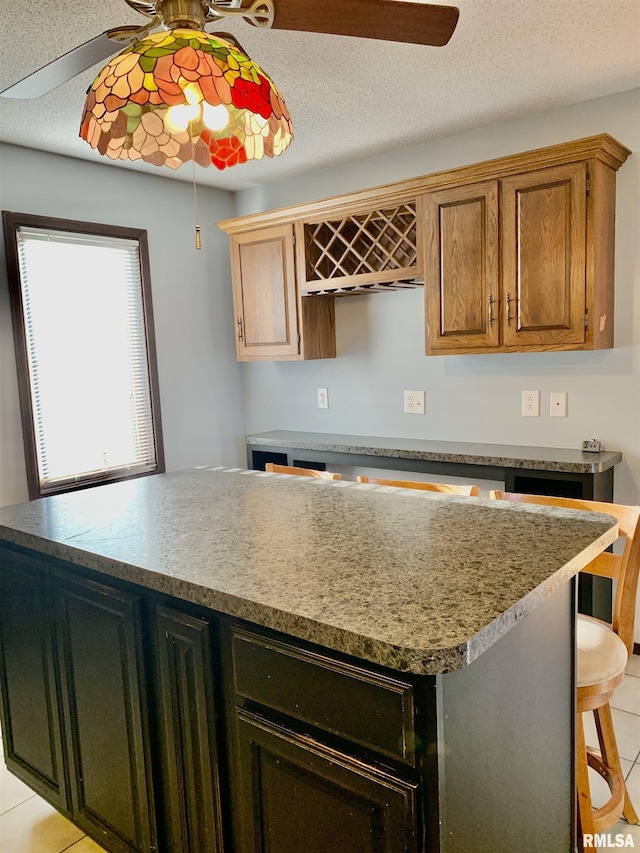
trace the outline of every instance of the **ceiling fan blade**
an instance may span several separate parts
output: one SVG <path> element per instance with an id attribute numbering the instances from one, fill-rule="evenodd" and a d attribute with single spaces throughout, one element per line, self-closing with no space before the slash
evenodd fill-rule
<path id="1" fill-rule="evenodd" d="M 408 2 L 401 0 L 303 0 L 275 0 L 275 14 L 273 28 L 277 29 L 332 34 L 436 46 L 443 46 L 449 41 L 458 21 L 459 11 L 456 7 Z"/>
<path id="2" fill-rule="evenodd" d="M 100 61 L 105 60 L 118 51 L 118 45 L 108 34 L 113 31 L 109 30 L 64 54 L 18 82 L 0 92 L 0 96 L 8 98 L 25 99 L 36 98 L 50 91 L 84 71 Z"/>

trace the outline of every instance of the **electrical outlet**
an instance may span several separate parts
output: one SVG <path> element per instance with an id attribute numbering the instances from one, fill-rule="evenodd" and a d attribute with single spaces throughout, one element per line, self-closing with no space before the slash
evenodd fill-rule
<path id="1" fill-rule="evenodd" d="M 527 391 L 522 391 L 522 416 L 533 417 L 538 417 L 540 414 L 540 394 L 539 390 L 531 390 Z"/>
<path id="2" fill-rule="evenodd" d="M 404 413 L 419 414 L 425 414 L 425 405 L 426 391 L 404 391 Z"/>
<path id="3" fill-rule="evenodd" d="M 329 409 L 328 393 L 328 389 L 324 388 L 318 388 L 317 391 L 317 407 L 320 409 Z"/>
<path id="4" fill-rule="evenodd" d="M 567 418 L 567 392 L 552 392 L 550 395 L 550 417 L 556 417 Z"/>

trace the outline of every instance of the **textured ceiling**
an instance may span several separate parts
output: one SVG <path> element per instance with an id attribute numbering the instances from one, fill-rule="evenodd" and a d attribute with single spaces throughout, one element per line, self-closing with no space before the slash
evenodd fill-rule
<path id="1" fill-rule="evenodd" d="M 213 167 L 198 170 L 198 183 L 234 190 L 439 137 L 640 86 L 640 0 L 457 0 L 461 19 L 448 47 L 434 48 L 332 36 L 259 30 L 239 21 L 221 28 L 235 34 L 253 59 L 267 71 L 284 94 L 294 122 L 295 142 L 281 157 L 219 171 Z M 121 0 L 49 0 L 38 18 L 36 4 L 25 0 L 3 0 L 0 40 L 0 90 L 39 67 L 108 28 L 145 22 Z M 110 164 L 77 137 L 86 89 L 100 69 L 99 65 L 32 102 L 0 99 L 0 141 Z M 144 164 L 113 164 L 115 168 L 128 168 L 190 181 L 191 169 L 187 164 L 176 172 Z"/>

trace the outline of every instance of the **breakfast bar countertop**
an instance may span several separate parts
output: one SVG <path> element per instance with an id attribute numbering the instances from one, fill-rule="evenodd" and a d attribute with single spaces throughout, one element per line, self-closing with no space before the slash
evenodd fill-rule
<path id="1" fill-rule="evenodd" d="M 246 435 L 246 444 L 328 452 L 452 463 L 514 468 L 572 473 L 598 473 L 606 471 L 622 461 L 622 452 L 616 451 L 584 452 L 579 449 L 523 446 L 408 438 L 351 435 L 284 430 L 275 430 Z"/>
<path id="2" fill-rule="evenodd" d="M 395 670 L 430 675 L 454 671 L 471 663 L 617 538 L 615 519 L 599 514 L 434 494 L 425 492 L 234 469 L 204 467 L 142 478 L 0 508 L 0 540 L 225 613 Z"/>

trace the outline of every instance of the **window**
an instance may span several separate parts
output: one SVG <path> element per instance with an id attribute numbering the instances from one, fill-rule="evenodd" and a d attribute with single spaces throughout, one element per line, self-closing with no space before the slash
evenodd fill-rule
<path id="1" fill-rule="evenodd" d="M 3 217 L 29 493 L 32 498 L 164 470 L 146 232 L 142 230 L 47 218 L 3 211 Z"/>

